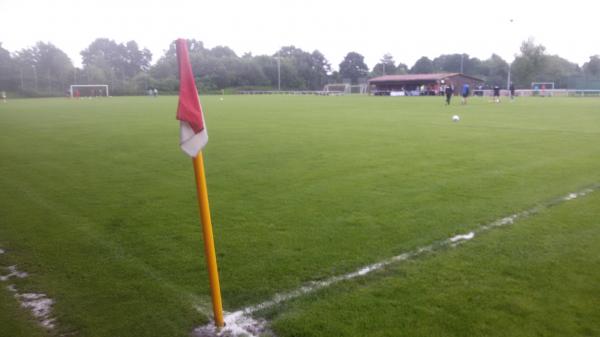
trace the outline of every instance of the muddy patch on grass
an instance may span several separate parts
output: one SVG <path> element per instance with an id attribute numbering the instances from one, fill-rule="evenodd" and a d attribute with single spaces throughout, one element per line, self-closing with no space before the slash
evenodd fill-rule
<path id="1" fill-rule="evenodd" d="M 48 329 L 53 329 L 55 326 L 55 318 L 51 318 L 51 312 L 54 301 L 46 296 L 45 294 L 37 293 L 26 293 L 20 294 L 18 293 L 14 295 L 20 303 L 21 306 L 31 311 L 34 317 L 36 317 L 42 326 Z"/>
<path id="2" fill-rule="evenodd" d="M 47 297 L 47 295 L 40 293 L 19 293 L 18 289 L 15 284 L 10 284 L 5 288 L 10 292 L 14 294 L 14 298 L 19 302 L 20 306 L 30 311 L 41 326 L 47 329 L 54 329 L 56 319 L 51 316 L 52 306 L 55 302 L 53 300 Z M 8 270 L 8 274 L 0 276 L 0 281 L 5 282 L 12 278 L 21 279 L 28 277 L 30 274 L 18 270 L 16 265 L 14 265 L 4 268 Z"/>
<path id="3" fill-rule="evenodd" d="M 17 270 L 16 265 L 12 265 L 14 266 L 10 266 L 7 268 L 9 272 L 8 274 L 0 276 L 0 281 L 6 281 L 10 279 L 12 277 L 20 278 L 24 278 L 28 276 L 28 273 L 24 272 L 21 272 Z"/>
<path id="4" fill-rule="evenodd" d="M 249 337 L 268 336 L 275 336 L 267 329 L 267 321 L 263 319 L 254 319 L 249 314 L 242 310 L 231 313 L 225 313 L 224 316 L 225 325 L 223 328 L 219 329 L 212 323 L 194 329 L 192 333 L 192 337 L 230 337 L 245 336 Z"/>

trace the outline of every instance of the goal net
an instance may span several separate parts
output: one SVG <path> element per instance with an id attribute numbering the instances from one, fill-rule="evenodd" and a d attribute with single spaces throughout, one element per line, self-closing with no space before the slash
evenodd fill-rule
<path id="1" fill-rule="evenodd" d="M 327 94 L 365 94 L 367 91 L 367 84 L 352 85 L 347 83 L 339 83 L 335 84 L 329 84 L 325 85 L 323 91 Z"/>
<path id="2" fill-rule="evenodd" d="M 71 85 L 69 91 L 70 97 L 74 98 L 83 97 L 96 97 L 100 96 L 107 97 L 109 96 L 109 89 L 108 85 L 104 85 L 100 84 L 91 85 L 87 84 L 88 85 Z"/>
<path id="3" fill-rule="evenodd" d="M 351 86 L 348 84 L 343 83 L 339 83 L 337 84 L 329 84 L 325 85 L 323 91 L 326 93 L 330 93 L 345 94 L 350 93 Z"/>
<path id="4" fill-rule="evenodd" d="M 555 83 L 553 82 L 532 82 L 531 85 L 531 89 L 533 93 L 533 96 L 552 96 L 552 93 L 555 88 Z"/>
<path id="5" fill-rule="evenodd" d="M 365 84 L 361 84 L 359 85 L 352 85 L 351 84 L 349 93 L 356 94 L 366 94 L 367 92 L 367 85 Z"/>

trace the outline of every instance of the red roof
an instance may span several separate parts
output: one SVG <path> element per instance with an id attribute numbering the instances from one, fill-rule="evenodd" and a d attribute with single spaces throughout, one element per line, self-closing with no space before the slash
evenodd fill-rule
<path id="1" fill-rule="evenodd" d="M 456 76 L 460 76 L 465 77 L 479 81 L 483 80 L 470 76 L 459 73 L 432 73 L 430 74 L 417 74 L 395 75 L 387 75 L 373 78 L 367 81 L 370 83 L 391 82 L 401 82 L 424 81 L 436 81 Z"/>

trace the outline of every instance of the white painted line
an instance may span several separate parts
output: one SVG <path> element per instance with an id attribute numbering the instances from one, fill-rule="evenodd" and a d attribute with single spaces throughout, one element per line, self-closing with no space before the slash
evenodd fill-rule
<path id="1" fill-rule="evenodd" d="M 513 224 L 517 219 L 526 217 L 538 213 L 543 209 L 584 196 L 600 188 L 599 184 L 548 202 L 542 206 L 537 206 L 530 209 L 501 218 L 487 224 L 482 225 L 470 232 L 453 236 L 445 240 L 425 246 L 416 249 L 367 266 L 362 267 L 351 273 L 331 277 L 322 281 L 314 281 L 289 292 L 276 294 L 271 300 L 230 313 L 225 313 L 224 318 L 226 326 L 218 332 L 212 323 L 196 328 L 192 333 L 192 337 L 235 336 L 243 336 L 256 337 L 267 330 L 267 322 L 263 320 L 255 320 L 250 316 L 255 312 L 273 307 L 279 304 L 319 290 L 340 282 L 364 276 L 372 272 L 382 269 L 391 264 L 401 262 L 418 256 L 424 253 L 430 252 L 448 247 L 453 247 L 473 239 L 476 234 L 500 227 Z"/>
<path id="2" fill-rule="evenodd" d="M 454 243 L 459 241 L 463 241 L 470 240 L 474 238 L 475 234 L 472 230 L 471 232 L 470 232 L 466 234 L 457 235 L 453 237 L 452 236 L 449 240 Z"/>
<path id="3" fill-rule="evenodd" d="M 579 196 L 575 193 L 570 193 L 569 195 L 564 197 L 564 199 L 565 201 L 572 200 L 578 197 Z"/>
<path id="4" fill-rule="evenodd" d="M 15 265 L 8 267 L 9 273 L 9 274 L 2 276 L 0 276 L 0 281 L 6 281 L 12 277 L 23 278 L 27 277 L 29 275 L 25 272 L 20 272 L 17 270 Z"/>
<path id="5" fill-rule="evenodd" d="M 29 309 L 35 317 L 39 320 L 41 325 L 46 328 L 50 329 L 54 328 L 55 319 L 50 317 L 51 313 L 51 308 L 54 303 L 53 299 L 47 298 L 45 294 L 33 293 L 25 293 L 23 294 L 16 294 L 15 296 L 19 301 L 22 307 Z"/>
<path id="6" fill-rule="evenodd" d="M 243 336 L 255 337 L 259 336 L 267 331 L 267 322 L 263 319 L 255 319 L 248 315 L 242 310 L 231 313 L 224 312 L 225 327 L 219 331 L 214 324 L 208 324 L 204 326 L 198 327 L 192 332 L 192 336 L 197 337 L 205 337 L 224 336 L 228 337 Z"/>

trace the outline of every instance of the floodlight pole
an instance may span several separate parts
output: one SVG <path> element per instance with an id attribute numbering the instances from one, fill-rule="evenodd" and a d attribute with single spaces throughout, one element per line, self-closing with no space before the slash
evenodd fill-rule
<path id="1" fill-rule="evenodd" d="M 278 91 L 281 91 L 281 81 L 280 64 L 280 60 L 281 56 L 280 55 L 280 51 L 278 51 L 277 59 L 278 73 Z"/>
<path id="2" fill-rule="evenodd" d="M 511 73 L 512 63 L 516 60 L 516 56 L 515 55 L 512 62 L 508 63 L 508 67 L 507 84 L 507 90 L 510 90 L 511 78 Z M 509 24 L 509 31 L 514 31 L 514 24 L 513 26 L 514 20 L 512 19 L 510 19 Z M 512 35 L 514 35 L 513 33 Z"/>
<path id="3" fill-rule="evenodd" d="M 511 61 L 508 65 L 508 69 L 507 84 L 507 90 L 510 90 L 511 76 L 511 71 L 512 63 Z"/>
<path id="4" fill-rule="evenodd" d="M 34 88 L 37 93 L 38 87 L 37 70 L 35 65 L 32 65 L 33 72 L 34 76 Z"/>
<path id="5" fill-rule="evenodd" d="M 463 59 L 464 61 L 464 53 L 462 53 L 461 56 L 460 71 L 461 75 L 463 72 L 464 64 Z"/>

